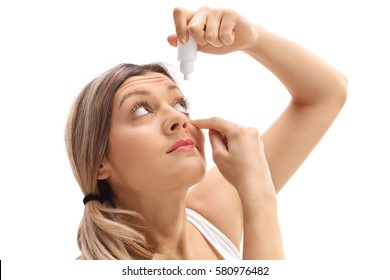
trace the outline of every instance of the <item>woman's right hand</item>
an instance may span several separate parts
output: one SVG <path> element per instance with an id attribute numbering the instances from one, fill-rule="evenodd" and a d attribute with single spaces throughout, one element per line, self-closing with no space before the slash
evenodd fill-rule
<path id="1" fill-rule="evenodd" d="M 230 122 L 223 119 L 214 117 L 209 119 L 191 120 L 192 124 L 201 129 L 209 129 L 209 135 L 212 148 L 213 159 L 222 175 L 237 189 L 242 199 L 242 195 L 253 195 L 257 194 L 261 196 L 265 193 L 275 195 L 274 187 L 264 151 L 263 143 L 256 128 L 247 128 Z"/>

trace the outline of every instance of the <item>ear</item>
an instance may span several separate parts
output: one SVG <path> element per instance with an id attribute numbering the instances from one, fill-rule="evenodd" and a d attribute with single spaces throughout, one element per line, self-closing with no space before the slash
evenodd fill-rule
<path id="1" fill-rule="evenodd" d="M 106 157 L 105 156 L 101 163 L 99 169 L 97 176 L 97 179 L 100 180 L 104 180 L 110 177 L 111 174 L 110 169 L 110 164 Z"/>

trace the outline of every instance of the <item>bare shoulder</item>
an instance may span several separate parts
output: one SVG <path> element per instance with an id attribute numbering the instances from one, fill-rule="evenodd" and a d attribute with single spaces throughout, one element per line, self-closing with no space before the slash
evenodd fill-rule
<path id="1" fill-rule="evenodd" d="M 239 248 L 241 240 L 243 224 L 242 211 L 242 205 L 238 194 L 235 188 L 230 184 L 229 184 L 216 167 L 212 167 L 207 173 L 204 179 L 198 184 L 194 186 L 189 190 L 186 201 L 186 206 L 191 209 L 199 213 L 220 230 L 230 239 L 237 248 Z"/>

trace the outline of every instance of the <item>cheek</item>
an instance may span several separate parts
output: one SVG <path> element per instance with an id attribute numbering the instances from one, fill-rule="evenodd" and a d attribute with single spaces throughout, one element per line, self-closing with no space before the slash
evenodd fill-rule
<path id="1" fill-rule="evenodd" d="M 117 129 L 110 132 L 109 142 L 110 148 L 109 159 L 114 169 L 118 172 L 123 174 L 124 173 L 134 176 L 146 169 L 145 167 L 152 162 L 153 157 L 155 157 L 157 152 L 156 141 L 154 140 L 150 131 L 145 131 L 138 129 L 119 130 Z"/>

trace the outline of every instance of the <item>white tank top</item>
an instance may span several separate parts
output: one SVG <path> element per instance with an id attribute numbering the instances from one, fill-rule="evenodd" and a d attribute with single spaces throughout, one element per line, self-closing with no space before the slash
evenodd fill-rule
<path id="1" fill-rule="evenodd" d="M 202 216 L 196 212 L 190 209 L 186 208 L 187 220 L 193 224 L 209 242 L 222 256 L 226 260 L 241 260 L 241 256 L 240 253 L 234 244 L 218 229 Z"/>

